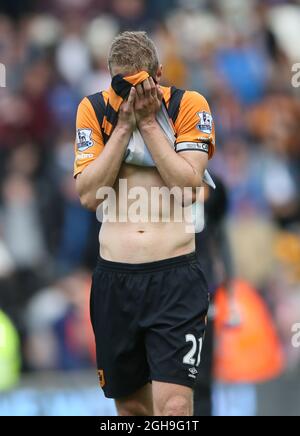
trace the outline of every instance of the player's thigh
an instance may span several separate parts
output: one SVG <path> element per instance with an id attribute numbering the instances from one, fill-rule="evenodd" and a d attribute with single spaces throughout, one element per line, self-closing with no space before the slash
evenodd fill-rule
<path id="1" fill-rule="evenodd" d="M 153 382 L 152 389 L 153 396 L 154 416 L 193 416 L 193 390 L 190 388 L 185 386 L 168 383 L 157 382 Z"/>
<path id="2" fill-rule="evenodd" d="M 153 404 L 152 389 L 151 384 L 148 384 L 130 396 L 115 400 L 117 411 L 119 416 L 153 416 Z"/>

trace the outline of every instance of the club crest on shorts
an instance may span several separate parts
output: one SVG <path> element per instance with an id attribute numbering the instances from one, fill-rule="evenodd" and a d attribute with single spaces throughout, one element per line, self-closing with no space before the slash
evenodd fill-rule
<path id="1" fill-rule="evenodd" d="M 79 151 L 82 152 L 83 152 L 90 148 L 94 145 L 94 143 L 92 139 L 92 133 L 93 133 L 91 129 L 78 129 L 77 132 L 77 146 Z"/>
<path id="2" fill-rule="evenodd" d="M 197 124 L 197 129 L 202 132 L 207 134 L 211 134 L 212 133 L 213 125 L 213 119 L 211 115 L 207 112 L 203 111 L 204 112 L 199 112 L 197 115 L 199 116 L 200 120 L 199 124 Z"/>
<path id="3" fill-rule="evenodd" d="M 99 378 L 100 387 L 103 389 L 105 385 L 105 381 L 104 372 L 103 370 L 98 370 L 98 374 Z"/>

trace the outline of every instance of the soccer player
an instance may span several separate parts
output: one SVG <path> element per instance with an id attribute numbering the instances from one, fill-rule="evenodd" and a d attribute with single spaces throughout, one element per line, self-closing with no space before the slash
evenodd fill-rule
<path id="1" fill-rule="evenodd" d="M 193 416 L 193 389 L 197 377 L 209 303 L 207 284 L 195 253 L 195 233 L 188 232 L 185 220 L 164 219 L 166 212 L 161 201 L 158 208 L 151 208 L 153 189 L 191 188 L 191 198 L 182 197 L 184 201 L 196 201 L 196 188 L 202 186 L 208 159 L 213 156 L 215 143 L 213 121 L 208 104 L 203 96 L 195 92 L 160 86 L 162 70 L 154 44 L 144 32 L 124 32 L 113 41 L 108 61 L 113 83 L 109 90 L 84 98 L 78 108 L 75 171 L 77 189 L 83 206 L 95 211 L 104 198 L 98 192 L 99 188 L 113 188 L 117 199 L 116 220 L 104 220 L 100 234 L 100 256 L 93 277 L 91 296 L 91 316 L 96 342 L 99 378 L 106 397 L 115 399 L 118 412 L 120 416 Z M 123 179 L 127 184 L 127 192 L 147 192 L 148 199 L 139 205 L 144 212 L 143 219 L 138 221 L 130 218 L 135 197 L 124 192 L 119 183 Z M 170 210 L 174 210 L 178 198 L 170 196 Z"/>

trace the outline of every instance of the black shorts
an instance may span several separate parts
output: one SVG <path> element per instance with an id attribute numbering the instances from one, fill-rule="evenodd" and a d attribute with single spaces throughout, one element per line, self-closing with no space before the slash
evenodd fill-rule
<path id="1" fill-rule="evenodd" d="M 100 383 L 106 397 L 117 399 L 129 396 L 150 382 L 157 381 L 181 385 L 193 388 L 197 378 L 209 302 L 207 283 L 198 262 L 196 254 L 194 254 L 152 263 L 135 265 L 114 263 L 100 259 L 94 273 L 91 295 L 91 318 L 96 340 L 97 361 Z"/>

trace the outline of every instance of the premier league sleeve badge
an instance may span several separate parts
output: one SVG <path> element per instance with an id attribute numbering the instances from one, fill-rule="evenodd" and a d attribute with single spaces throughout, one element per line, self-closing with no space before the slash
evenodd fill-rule
<path id="1" fill-rule="evenodd" d="M 90 148 L 94 145 L 94 143 L 92 139 L 92 129 L 78 129 L 77 132 L 77 141 L 78 151 L 83 152 Z"/>
<path id="2" fill-rule="evenodd" d="M 197 125 L 197 129 L 202 132 L 206 134 L 210 134 L 212 133 L 213 125 L 213 119 L 211 115 L 207 112 L 203 111 L 204 112 L 199 112 L 198 115 L 200 119 L 200 121 Z"/>

